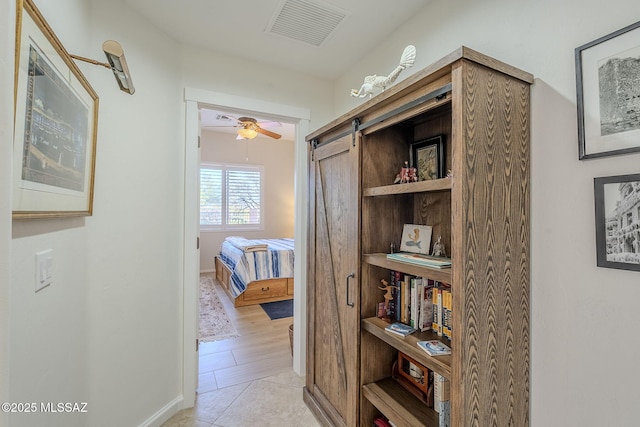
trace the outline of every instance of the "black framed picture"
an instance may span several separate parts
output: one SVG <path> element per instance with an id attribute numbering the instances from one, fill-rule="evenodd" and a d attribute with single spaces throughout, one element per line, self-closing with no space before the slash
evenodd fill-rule
<path id="1" fill-rule="evenodd" d="M 415 167 L 417 171 L 418 181 L 432 180 L 445 177 L 445 149 L 444 144 L 445 142 L 444 135 L 439 135 L 411 144 L 410 155 L 411 166 Z"/>
<path id="2" fill-rule="evenodd" d="M 636 152 L 640 151 L 640 99 L 637 92 L 640 81 L 640 21 L 574 49 L 575 50 L 578 120 L 579 160 Z"/>
<path id="3" fill-rule="evenodd" d="M 594 179 L 597 266 L 601 267 L 640 271 L 640 174 L 600 177 Z"/>

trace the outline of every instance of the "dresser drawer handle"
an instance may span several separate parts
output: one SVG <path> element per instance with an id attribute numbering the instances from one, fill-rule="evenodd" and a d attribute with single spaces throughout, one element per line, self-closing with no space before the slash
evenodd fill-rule
<path id="1" fill-rule="evenodd" d="M 265 289 L 264 287 L 260 289 L 264 292 L 266 292 L 270 290 L 270 287 L 266 287 Z"/>

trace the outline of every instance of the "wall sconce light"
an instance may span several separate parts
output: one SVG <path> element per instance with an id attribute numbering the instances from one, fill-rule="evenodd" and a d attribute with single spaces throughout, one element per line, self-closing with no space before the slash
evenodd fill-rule
<path id="1" fill-rule="evenodd" d="M 122 47 L 118 42 L 112 40 L 106 40 L 103 44 L 102 48 L 107 58 L 108 64 L 91 59 L 75 55 L 69 55 L 74 59 L 90 63 L 96 65 L 100 65 L 111 69 L 121 90 L 132 95 L 135 91 L 126 61 Z"/>

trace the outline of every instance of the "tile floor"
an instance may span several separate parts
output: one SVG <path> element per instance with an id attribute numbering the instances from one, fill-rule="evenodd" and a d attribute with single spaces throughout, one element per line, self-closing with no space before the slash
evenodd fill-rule
<path id="1" fill-rule="evenodd" d="M 302 395 L 304 380 L 293 371 L 288 329 L 293 319 L 270 320 L 259 306 L 252 306 L 235 308 L 219 287 L 221 299 L 240 336 L 235 338 L 201 344 L 199 352 L 199 382 L 195 407 L 183 410 L 164 423 L 161 427 L 251 427 L 255 426 L 302 427 L 316 427 L 320 425 L 303 402 Z"/>

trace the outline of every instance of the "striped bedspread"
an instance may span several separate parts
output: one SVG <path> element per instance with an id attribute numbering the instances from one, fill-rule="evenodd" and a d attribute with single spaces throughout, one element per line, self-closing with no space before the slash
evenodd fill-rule
<path id="1" fill-rule="evenodd" d="M 262 239 L 242 240 L 234 236 L 226 239 L 221 246 L 219 257 L 228 266 L 232 272 L 229 282 L 232 294 L 236 297 L 246 290 L 248 283 L 257 280 L 293 277 L 294 261 L 294 240 L 289 238 L 271 239 Z M 251 251 L 242 250 L 248 245 L 267 245 L 267 250 Z"/>

